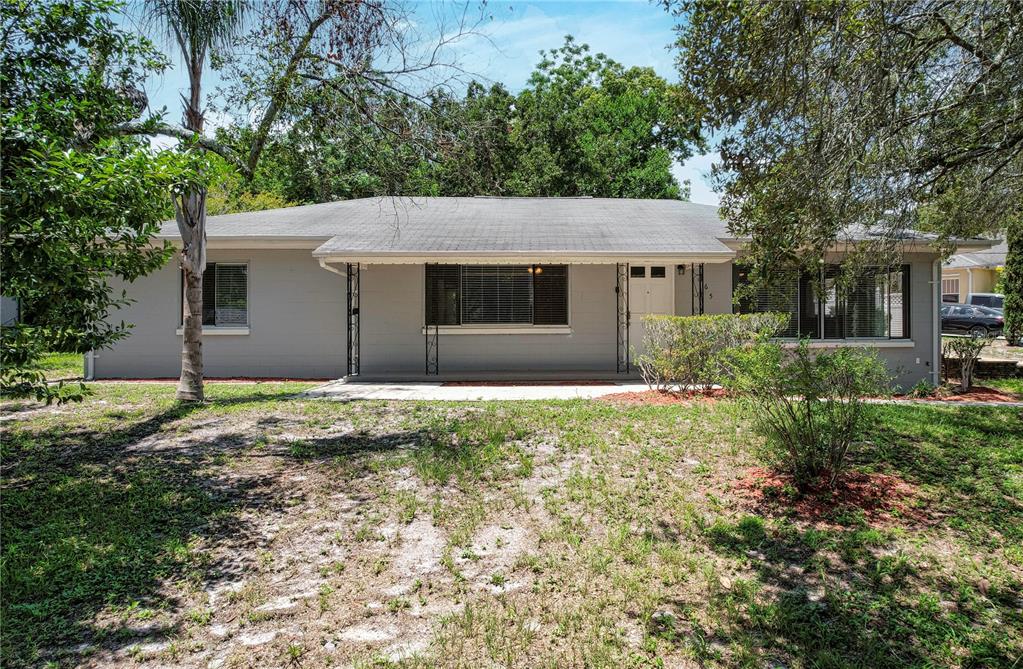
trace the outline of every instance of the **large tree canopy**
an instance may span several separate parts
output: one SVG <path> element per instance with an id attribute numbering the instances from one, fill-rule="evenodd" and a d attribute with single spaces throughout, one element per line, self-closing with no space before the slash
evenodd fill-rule
<path id="1" fill-rule="evenodd" d="M 81 352 L 99 349 L 124 336 L 129 325 L 107 322 L 110 311 L 126 300 L 111 290 L 111 278 L 130 280 L 160 267 L 170 251 L 150 242 L 167 210 L 169 190 L 191 171 L 170 153 L 154 154 L 145 140 L 117 136 L 111 128 L 136 119 L 146 103 L 138 88 L 147 73 L 160 70 L 165 62 L 149 43 L 118 28 L 112 17 L 120 6 L 112 0 L 5 0 L 2 6 L 3 58 L 0 70 L 0 150 L 3 154 L 0 205 L 3 224 L 0 236 L 0 293 L 19 301 L 20 323 L 2 328 L 0 387 L 4 393 L 35 396 L 46 401 L 72 396 L 72 388 L 48 384 L 32 363 L 44 351 Z"/>
<path id="2" fill-rule="evenodd" d="M 544 55 L 515 104 L 513 135 L 520 157 L 508 183 L 510 190 L 523 195 L 590 195 L 608 197 L 677 198 L 683 194 L 670 170 L 673 160 L 685 161 L 700 144 L 700 129 L 685 91 L 656 74 L 651 68 L 626 68 L 603 54 L 590 55 L 588 46 L 576 44 L 569 36 L 564 46 Z"/>
<path id="3" fill-rule="evenodd" d="M 944 239 L 1005 230 L 1020 223 L 1023 206 L 1023 4 L 1017 0 L 919 0 L 912 2 L 720 2 L 713 0 L 667 2 L 679 14 L 678 62 L 684 85 L 703 105 L 701 119 L 722 138 L 719 177 L 725 214 L 734 233 L 753 237 L 751 264 L 759 276 L 774 266 L 816 264 L 829 246 L 852 232 L 874 234 L 877 242 L 865 250 L 876 263 L 907 229 L 935 230 Z"/>
<path id="4" fill-rule="evenodd" d="M 304 98 L 288 118 L 287 129 L 267 137 L 263 158 L 253 176 L 250 188 L 296 202 L 318 202 L 356 197 L 397 194 L 455 196 L 484 195 L 687 198 L 689 185 L 679 183 L 670 170 L 675 161 L 683 161 L 703 145 L 691 99 L 681 86 L 669 83 L 649 68 L 629 68 L 568 38 L 563 47 L 544 53 L 525 88 L 515 96 L 499 83 L 488 86 L 470 80 L 463 95 L 454 94 L 449 87 L 434 88 L 419 97 L 400 94 L 385 85 L 345 85 L 310 74 L 294 94 Z M 257 141 L 253 128 L 235 127 L 220 130 L 219 142 L 244 149 Z"/>

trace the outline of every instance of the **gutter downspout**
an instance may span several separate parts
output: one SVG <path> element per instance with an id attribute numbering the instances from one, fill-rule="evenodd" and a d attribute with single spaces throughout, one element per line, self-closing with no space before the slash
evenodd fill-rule
<path id="1" fill-rule="evenodd" d="M 95 380 L 95 358 L 97 357 L 94 351 L 91 350 L 86 352 L 84 358 L 84 371 L 83 376 L 85 381 L 91 381 Z"/>
<path id="2" fill-rule="evenodd" d="M 346 272 L 337 268 L 332 266 L 328 263 L 326 258 L 320 258 L 318 261 L 320 267 L 326 270 L 341 276 L 346 276 Z"/>
<path id="3" fill-rule="evenodd" d="M 932 314 L 932 373 L 932 384 L 936 386 L 940 385 L 941 345 L 941 329 L 940 316 L 941 294 L 941 264 L 939 260 L 935 260 L 932 265 L 932 302 L 931 306 Z"/>

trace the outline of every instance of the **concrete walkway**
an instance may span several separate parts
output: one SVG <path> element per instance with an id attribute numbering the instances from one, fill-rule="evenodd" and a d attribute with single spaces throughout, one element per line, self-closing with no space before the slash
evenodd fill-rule
<path id="1" fill-rule="evenodd" d="M 434 400 L 457 401 L 520 400 L 547 400 L 592 398 L 617 393 L 647 391 L 646 383 L 638 382 L 572 385 L 570 381 L 562 384 L 545 383 L 514 385 L 447 385 L 436 382 L 386 382 L 378 383 L 338 380 L 302 393 L 303 397 L 320 398 L 345 401 L 356 400 Z"/>

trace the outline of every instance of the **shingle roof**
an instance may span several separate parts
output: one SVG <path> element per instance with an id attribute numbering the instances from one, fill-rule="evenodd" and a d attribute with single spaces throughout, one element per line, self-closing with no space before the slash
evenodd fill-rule
<path id="1" fill-rule="evenodd" d="M 1005 264 L 1008 248 L 1006 240 L 984 251 L 971 253 L 966 253 L 954 255 L 945 263 L 945 267 L 950 268 L 971 268 L 978 267 L 991 268 Z"/>
<path id="2" fill-rule="evenodd" d="M 305 240 L 322 243 L 313 254 L 323 257 L 448 254 L 453 255 L 535 253 L 582 255 L 734 256 L 725 242 L 734 239 L 717 213 L 717 207 L 673 200 L 615 199 L 579 197 L 556 198 L 476 197 L 377 197 L 208 217 L 207 232 L 209 240 Z M 179 238 L 175 222 L 166 222 L 159 236 L 169 239 Z M 962 248 L 982 249 L 993 243 L 986 240 L 959 240 Z M 907 232 L 905 240 L 927 242 L 932 236 Z M 869 238 L 870 234 L 848 232 L 850 238 Z"/>
<path id="3" fill-rule="evenodd" d="M 314 252 L 319 256 L 353 254 L 455 252 L 522 252 L 728 254 L 732 252 L 718 239 L 730 236 L 715 207 L 671 200 L 606 199 L 600 198 L 521 198 L 467 197 L 463 198 L 371 198 L 210 217 L 207 222 L 207 238 L 316 238 L 328 240 Z M 177 238 L 176 225 L 172 221 L 163 228 L 163 236 Z"/>

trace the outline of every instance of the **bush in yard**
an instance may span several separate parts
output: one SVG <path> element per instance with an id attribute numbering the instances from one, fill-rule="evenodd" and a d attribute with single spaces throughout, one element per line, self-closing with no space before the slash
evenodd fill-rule
<path id="1" fill-rule="evenodd" d="M 778 344 L 768 343 L 729 351 L 726 358 L 730 371 L 728 378 L 729 388 L 737 392 L 747 404 L 757 431 L 765 437 L 767 452 L 777 465 L 791 473 L 797 488 L 803 493 L 822 480 L 831 489 L 844 471 L 849 450 L 862 433 L 868 409 L 861 398 L 887 393 L 891 378 L 884 364 L 873 350 L 851 347 L 815 353 L 804 340 L 794 349 L 786 349 Z"/>
<path id="2" fill-rule="evenodd" d="M 771 313 L 731 314 L 696 316 L 649 315 L 644 317 L 645 333 L 643 344 L 645 352 L 637 357 L 636 363 L 646 383 L 657 390 L 688 390 L 702 384 L 719 383 L 725 370 L 721 363 L 721 356 L 724 351 L 765 341 L 779 332 L 787 320 L 787 315 Z"/>
<path id="3" fill-rule="evenodd" d="M 961 391 L 968 391 L 972 386 L 974 372 L 981 353 L 991 342 L 991 338 L 951 337 L 943 341 L 942 350 L 943 366 L 946 370 L 952 366 L 948 363 L 953 359 L 958 360 Z"/>

